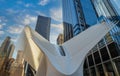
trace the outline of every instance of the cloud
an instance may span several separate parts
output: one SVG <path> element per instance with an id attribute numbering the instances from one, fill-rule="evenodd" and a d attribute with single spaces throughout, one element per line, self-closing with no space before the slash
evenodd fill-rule
<path id="1" fill-rule="evenodd" d="M 56 40 L 59 34 L 63 32 L 63 28 L 62 24 L 51 24 L 51 31 L 50 42 L 54 44 L 56 43 Z"/>
<path id="2" fill-rule="evenodd" d="M 39 11 L 36 11 L 36 14 L 43 16 L 47 16 L 45 14 Z"/>
<path id="3" fill-rule="evenodd" d="M 2 29 L 5 24 L 6 26 L 6 23 L 1 23 L 0 25 L 0 29 Z"/>
<path id="4" fill-rule="evenodd" d="M 0 35 L 3 35 L 4 33 L 4 31 L 0 31 Z"/>
<path id="5" fill-rule="evenodd" d="M 49 2 L 49 0 L 40 0 L 38 4 L 42 6 L 44 6 L 48 4 Z"/>
<path id="6" fill-rule="evenodd" d="M 14 14 L 19 13 L 19 10 L 14 10 L 10 8 L 5 10 L 9 13 L 7 14 Z"/>
<path id="7" fill-rule="evenodd" d="M 29 7 L 34 5 L 30 3 L 26 3 L 22 1 L 17 1 L 16 3 L 20 5 L 22 5 L 26 7 Z"/>
<path id="8" fill-rule="evenodd" d="M 28 3 L 29 4 L 25 4 L 25 7 L 29 7 L 32 6 L 32 5 Z"/>
<path id="9" fill-rule="evenodd" d="M 32 4 L 28 3 L 23 5 L 26 7 L 36 7 Z"/>
<path id="10" fill-rule="evenodd" d="M 62 23 L 60 24 L 51 24 L 52 31 L 53 30 L 57 30 L 57 32 L 62 32 L 63 31 L 63 27 Z"/>
<path id="11" fill-rule="evenodd" d="M 26 15 L 22 23 L 25 25 L 29 25 L 33 23 L 36 23 L 37 19 L 37 17 L 28 15 Z"/>
<path id="12" fill-rule="evenodd" d="M 0 29 L 2 29 L 3 25 L 1 23 L 0 25 Z"/>
<path id="13" fill-rule="evenodd" d="M 60 7 L 58 8 L 54 8 L 50 9 L 50 15 L 53 20 L 61 22 L 62 20 L 62 8 Z"/>
<path id="14" fill-rule="evenodd" d="M 0 16 L 0 22 L 7 22 L 8 21 L 5 16 Z"/>
<path id="15" fill-rule="evenodd" d="M 56 44 L 56 42 L 58 35 L 57 33 L 52 33 L 50 37 L 50 41 L 52 44 Z"/>
<path id="16" fill-rule="evenodd" d="M 18 37 L 14 38 L 12 38 L 10 39 L 14 42 L 17 42 L 17 39 Z"/>
<path id="17" fill-rule="evenodd" d="M 2 25 L 6 25 L 6 23 L 2 23 Z"/>
<path id="18" fill-rule="evenodd" d="M 7 31 L 12 34 L 18 34 L 22 32 L 23 26 L 21 25 L 17 26 L 10 26 Z"/>

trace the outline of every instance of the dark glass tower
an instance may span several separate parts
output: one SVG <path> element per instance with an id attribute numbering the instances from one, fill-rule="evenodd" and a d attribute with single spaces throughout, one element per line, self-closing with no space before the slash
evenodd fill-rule
<path id="1" fill-rule="evenodd" d="M 120 23 L 118 23 L 103 39 L 92 49 L 91 50 L 86 57 L 84 64 L 84 76 L 120 76 L 120 42 Z M 119 15 L 117 10 L 116 9 L 115 5 L 112 4 L 113 0 L 62 0 L 63 2 L 63 20 L 66 19 L 67 19 L 65 15 L 67 15 L 71 14 L 69 13 L 66 14 L 67 10 L 68 11 L 70 12 L 69 9 L 65 9 L 68 7 L 71 7 L 74 12 L 73 14 L 75 15 L 73 19 L 77 21 L 73 21 L 76 22 L 73 26 L 74 36 L 75 36 L 83 31 L 88 28 L 97 23 L 100 23 L 102 21 L 110 22 L 110 21 L 114 22 L 116 21 L 120 21 Z M 68 3 L 70 4 L 65 6 L 65 4 L 68 4 Z M 65 27 L 64 30 L 66 30 Z M 71 1 L 71 5 L 70 3 Z M 76 20 L 75 18 L 76 16 Z M 68 17 L 70 16 L 67 16 Z"/>
<path id="2" fill-rule="evenodd" d="M 50 30 L 51 18 L 42 16 L 38 16 L 37 22 L 35 30 L 36 31 L 42 36 L 48 40 L 49 40 L 50 32 Z"/>
<path id="3" fill-rule="evenodd" d="M 64 42 L 72 38 L 73 36 L 73 28 L 72 24 L 65 22 L 63 22 L 64 32 Z"/>

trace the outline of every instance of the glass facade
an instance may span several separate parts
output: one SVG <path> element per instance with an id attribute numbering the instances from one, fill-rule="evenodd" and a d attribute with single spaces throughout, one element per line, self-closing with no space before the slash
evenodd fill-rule
<path id="1" fill-rule="evenodd" d="M 64 32 L 63 30 L 64 36 L 64 42 L 65 42 L 73 37 L 73 28 L 72 24 L 66 23 L 68 22 L 63 22 Z"/>
<path id="2" fill-rule="evenodd" d="M 114 28 L 107 34 L 106 35 L 95 47 L 93 47 L 86 57 L 84 64 L 84 76 L 120 76 L 120 22 L 118 22 Z M 72 13 L 76 15 L 74 18 L 76 17 L 76 23 L 78 24 L 73 25 L 74 36 L 75 36 L 89 27 L 97 23 L 99 23 L 103 21 L 108 22 L 113 21 L 111 22 L 115 22 L 120 21 L 120 14 L 118 4 L 117 2 L 116 4 L 114 0 L 68 0 L 70 1 L 74 1 L 74 8 L 75 10 L 73 11 L 77 13 Z M 68 5 L 67 6 L 63 5 L 67 8 L 69 5 L 69 7 L 73 7 L 73 5 L 70 4 Z M 66 17 L 64 13 L 63 14 L 63 18 Z M 67 11 L 69 10 L 63 10 L 63 12 Z M 69 1 L 67 0 L 62 0 L 65 1 Z M 65 9 L 64 6 L 63 9 Z M 119 0 L 118 2 L 120 2 Z M 63 4 L 65 4 L 64 2 Z M 69 14 L 68 12 L 67 14 Z"/>
<path id="3" fill-rule="evenodd" d="M 37 23 L 35 29 L 36 33 L 37 32 L 46 39 L 49 40 L 50 32 L 50 28 L 51 18 L 42 16 L 38 16 Z"/>
<path id="4" fill-rule="evenodd" d="M 120 49 L 118 49 L 115 45 L 117 44 L 114 42 L 112 42 L 108 44 L 106 42 L 104 46 L 100 48 L 98 44 L 97 44 L 96 48 L 97 47 L 96 51 L 91 50 L 91 51 L 86 58 L 84 65 L 84 72 L 87 70 L 88 72 L 89 73 L 85 73 L 83 74 L 86 76 L 88 75 L 86 74 L 90 73 L 88 74 L 91 76 L 118 76 L 120 75 L 119 71 L 120 73 L 120 70 L 117 68 L 120 68 L 120 66 L 116 63 L 119 63 L 120 59 L 119 61 L 120 57 Z M 93 72 L 91 74 L 91 71 L 95 71 Z M 116 61 L 118 62 L 115 62 Z"/>
<path id="5" fill-rule="evenodd" d="M 79 23 L 78 22 L 78 21 L 76 17 L 77 17 L 76 11 L 74 6 L 74 2 L 73 1 L 75 0 L 62 0 L 62 6 L 63 10 L 62 8 L 63 17 L 63 21 L 67 23 L 74 25 L 73 26 Z"/>
<path id="6" fill-rule="evenodd" d="M 115 9 L 119 15 L 120 17 L 120 8 L 119 3 L 120 5 L 120 0 L 110 0 L 110 1 Z"/>
<path id="7" fill-rule="evenodd" d="M 119 34 L 120 30 L 119 25 L 120 27 L 120 23 L 118 23 L 102 40 L 93 48 L 86 58 L 87 61 L 86 61 L 84 65 L 88 64 L 88 67 L 84 67 L 84 71 L 88 70 L 88 73 L 84 73 L 84 75 L 87 75 L 89 73 L 90 76 L 120 76 L 120 70 L 117 68 L 120 68 L 120 67 L 115 61 L 120 59 L 120 43 L 119 39 L 120 41 L 120 36 Z M 97 18 L 98 22 L 106 21 L 107 22 L 111 21 L 116 22 L 114 21 L 119 21 L 119 17 L 117 12 L 115 10 L 112 4 L 109 0 L 91 0 L 91 2 L 96 13 Z M 91 58 L 88 57 L 92 56 L 91 57 Z M 91 61 L 93 62 L 90 62 Z"/>
<path id="8" fill-rule="evenodd" d="M 80 0 L 82 7 L 85 20 L 85 21 L 88 26 L 88 27 L 97 23 L 97 17 L 94 9 L 90 0 Z"/>
<path id="9" fill-rule="evenodd" d="M 94 8 L 95 6 L 95 10 L 98 17 L 104 16 L 105 17 L 114 22 L 118 21 L 120 20 L 119 15 L 116 9 L 119 8 L 114 4 L 114 0 L 91 0 L 93 5 Z M 119 45 L 120 41 L 120 30 L 119 32 L 120 28 L 120 22 L 117 23 L 117 26 L 114 27 L 116 28 L 113 28 L 110 32 L 111 37 L 112 35 L 113 40 L 117 42 Z"/>

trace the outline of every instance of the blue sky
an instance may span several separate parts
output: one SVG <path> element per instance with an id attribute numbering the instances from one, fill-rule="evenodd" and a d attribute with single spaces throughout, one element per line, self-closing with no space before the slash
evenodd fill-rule
<path id="1" fill-rule="evenodd" d="M 36 25 L 37 16 L 40 15 L 44 16 L 51 17 L 52 21 L 51 22 L 50 42 L 55 44 L 56 43 L 56 39 L 59 33 L 61 33 L 63 29 L 62 24 L 62 13 L 61 0 L 0 0 L 0 44 L 1 44 L 3 40 L 4 40 L 6 36 L 10 36 L 11 37 L 13 42 L 16 42 L 18 37 L 19 37 L 19 35 L 25 25 L 29 25 L 30 27 L 34 29 Z"/>

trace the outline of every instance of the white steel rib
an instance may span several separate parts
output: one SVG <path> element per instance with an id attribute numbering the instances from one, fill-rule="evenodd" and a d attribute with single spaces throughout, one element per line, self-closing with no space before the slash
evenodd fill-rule
<path id="1" fill-rule="evenodd" d="M 36 76 L 83 76 L 83 66 L 86 54 L 103 38 L 114 26 L 116 24 L 103 22 L 98 24 L 97 24 L 89 28 L 73 38 L 66 42 L 62 45 L 61 46 L 55 45 L 52 44 L 36 32 L 28 27 L 27 27 L 23 30 L 29 29 L 31 36 L 26 39 L 28 39 L 30 38 L 39 48 L 44 54 L 45 55 L 41 57 L 43 58 L 42 60 L 38 60 L 40 63 L 36 70 L 37 71 Z M 33 65 L 31 61 L 29 61 L 29 64 Z M 26 32 L 25 32 L 26 34 L 28 33 Z M 27 55 L 26 52 L 25 55 Z M 41 69 L 45 68 L 44 69 L 44 70 Z M 61 52 L 63 53 L 60 53 Z"/>

